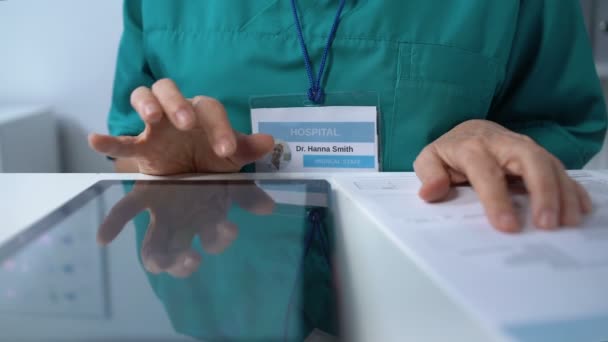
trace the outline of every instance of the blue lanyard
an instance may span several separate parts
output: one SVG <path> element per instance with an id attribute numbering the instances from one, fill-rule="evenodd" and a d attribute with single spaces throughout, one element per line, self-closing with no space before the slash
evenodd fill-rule
<path id="1" fill-rule="evenodd" d="M 324 100 L 324 91 L 321 85 L 327 58 L 340 22 L 340 18 L 345 5 L 346 0 L 340 0 L 339 7 L 332 26 L 322 58 L 317 78 L 315 79 L 311 62 L 303 35 L 302 28 L 297 8 L 296 0 L 291 0 L 292 7 L 299 40 L 310 85 L 308 92 L 308 96 L 309 100 L 316 104 L 321 104 Z"/>
<path id="2" fill-rule="evenodd" d="M 302 258 L 296 272 L 296 279 L 290 295 L 284 323 L 284 333 L 283 340 L 287 341 L 289 325 L 291 313 L 293 310 L 293 303 L 295 291 L 304 271 L 305 259 L 309 252 L 313 244 L 313 240 L 317 240 L 321 245 L 321 249 L 324 258 L 330 271 L 332 270 L 332 264 L 329 249 L 329 238 L 323 224 L 325 217 L 324 209 L 319 208 L 312 208 L 307 215 L 307 219 L 310 228 L 305 236 L 305 243 Z"/>

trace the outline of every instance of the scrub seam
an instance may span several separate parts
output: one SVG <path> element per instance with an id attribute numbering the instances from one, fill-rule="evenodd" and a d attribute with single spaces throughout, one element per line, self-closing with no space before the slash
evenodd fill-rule
<path id="1" fill-rule="evenodd" d="M 215 34 L 223 34 L 233 36 L 240 36 L 244 37 L 251 36 L 257 36 L 258 38 L 277 39 L 281 39 L 287 41 L 297 39 L 287 34 L 280 34 L 260 32 L 245 32 L 233 31 L 211 30 L 178 30 L 167 28 L 150 28 L 145 30 L 145 34 L 165 33 L 177 35 L 190 35 L 205 36 Z M 482 52 L 470 50 L 462 47 L 446 44 L 419 42 L 395 39 L 385 39 L 377 37 L 352 37 L 336 36 L 334 41 L 363 41 L 381 44 L 406 44 L 426 46 L 432 46 L 452 48 L 463 52 L 475 55 L 480 55 L 492 61 L 492 63 L 497 64 L 498 58 L 497 56 L 487 55 Z M 315 35 L 313 34 L 309 37 L 316 39 L 327 39 L 328 35 Z"/>
<path id="2" fill-rule="evenodd" d="M 394 122 L 399 108 L 398 107 L 398 90 L 400 86 L 402 75 L 402 59 L 404 44 L 399 44 L 397 54 L 396 78 L 395 83 L 393 101 L 393 110 L 390 118 L 388 127 L 390 131 L 387 138 L 390 138 L 391 141 L 394 141 L 395 137 L 395 133 Z M 386 153 L 386 157 L 385 157 L 387 169 L 392 169 L 392 160 L 391 153 Z M 388 139 L 385 139 L 384 144 L 385 147 L 388 147 Z"/>
<path id="3" fill-rule="evenodd" d="M 266 6 L 260 11 L 247 20 L 246 22 L 239 27 L 238 31 L 241 32 L 257 20 L 260 16 L 264 14 L 271 8 L 276 5 L 279 0 L 273 0 Z"/>
<path id="4" fill-rule="evenodd" d="M 402 63 L 401 59 L 403 48 L 403 44 L 399 44 L 398 51 L 397 63 L 396 78 L 395 89 L 399 88 L 401 82 L 402 70 Z"/>
<path id="5" fill-rule="evenodd" d="M 487 101 L 491 98 L 492 95 L 490 90 L 486 83 L 484 83 L 481 89 L 486 91 L 490 94 L 485 94 L 482 96 L 479 95 L 479 89 L 470 90 L 466 90 L 461 83 L 447 81 L 435 80 L 430 80 L 423 78 L 417 78 L 415 79 L 407 79 L 403 80 L 409 83 L 418 87 L 424 87 L 425 85 L 440 86 L 444 87 L 444 89 L 449 89 L 460 90 L 453 93 L 459 96 L 470 97 L 468 98 L 478 99 L 482 102 Z M 480 80 L 483 82 L 485 80 Z"/>

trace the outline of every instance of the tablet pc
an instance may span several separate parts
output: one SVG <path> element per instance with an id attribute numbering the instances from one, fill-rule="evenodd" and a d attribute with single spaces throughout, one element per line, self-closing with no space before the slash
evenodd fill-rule
<path id="1" fill-rule="evenodd" d="M 0 246 L 0 341 L 169 341 L 196 340 L 273 341 L 318 339 L 332 341 L 339 340 L 338 290 L 334 275 L 334 242 L 330 208 L 330 185 L 320 180 L 237 181 L 147 180 L 143 181 L 100 181 Z"/>

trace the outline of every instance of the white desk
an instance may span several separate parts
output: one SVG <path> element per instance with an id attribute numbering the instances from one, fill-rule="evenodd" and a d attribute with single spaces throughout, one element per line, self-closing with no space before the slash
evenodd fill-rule
<path id="1" fill-rule="evenodd" d="M 380 181 L 384 179 L 412 180 L 412 174 L 343 174 L 326 177 L 297 174 L 279 176 L 286 179 L 303 178 L 321 178 L 329 180 L 333 188 L 333 208 L 338 227 L 340 258 L 346 265 L 341 281 L 345 294 L 346 319 L 358 341 L 443 341 L 447 339 L 461 341 L 506 341 L 515 340 L 503 324 L 494 320 L 473 300 L 442 276 L 433 256 L 416 247 L 424 244 L 396 233 L 395 225 L 389 221 L 395 217 L 379 216 L 377 207 L 365 200 L 374 193 L 358 192 L 353 187 L 353 181 L 360 180 Z M 0 232 L 0 242 L 15 234 L 98 180 L 109 179 L 150 179 L 155 177 L 136 175 L 94 174 L 60 174 L 30 175 L 6 174 L 0 176 L 0 209 L 4 216 L 4 223 Z M 277 179 L 274 175 L 224 175 L 218 176 L 197 176 L 196 179 Z M 597 281 L 608 288 L 608 271 L 604 268 L 597 271 Z M 601 324 L 608 322 L 608 295 L 594 298 L 607 308 L 606 317 L 600 316 Z M 519 291 L 526 290 L 523 284 L 519 290 L 515 288 L 509 293 L 496 293 L 497 297 L 516 298 Z M 483 282 L 485 274 L 467 274 L 466 268 L 461 275 Z M 599 342 L 608 340 L 608 323 L 600 336 Z M 563 297 L 576 297 L 576 289 L 571 289 L 573 293 L 562 293 Z M 558 284 L 557 289 L 568 288 L 568 284 Z M 524 341 L 541 341 L 545 340 L 528 338 Z M 573 313 L 578 303 L 572 300 Z M 459 283 L 455 276 L 454 284 Z M 531 331 L 528 336 L 538 332 Z"/>

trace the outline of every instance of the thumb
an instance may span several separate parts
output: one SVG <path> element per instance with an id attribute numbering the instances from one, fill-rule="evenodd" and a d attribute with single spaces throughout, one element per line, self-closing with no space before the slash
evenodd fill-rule
<path id="1" fill-rule="evenodd" d="M 256 161 L 272 151 L 275 144 L 274 139 L 272 136 L 265 134 L 255 134 L 251 135 L 237 134 L 237 148 L 232 158 L 234 161 L 240 165 L 245 165 Z"/>
<path id="2" fill-rule="evenodd" d="M 445 164 L 438 155 L 432 146 L 429 146 L 422 151 L 414 163 L 414 169 L 418 178 L 422 181 L 422 186 L 419 192 L 419 196 L 424 200 L 428 202 L 433 202 L 440 201 L 446 198 L 450 190 L 451 182 L 449 173 Z"/>
<path id="3" fill-rule="evenodd" d="M 101 154 L 116 158 L 127 158 L 136 156 L 138 152 L 138 141 L 137 137 L 125 136 L 114 136 L 95 134 L 91 134 L 88 138 L 89 146 L 95 151 Z"/>

